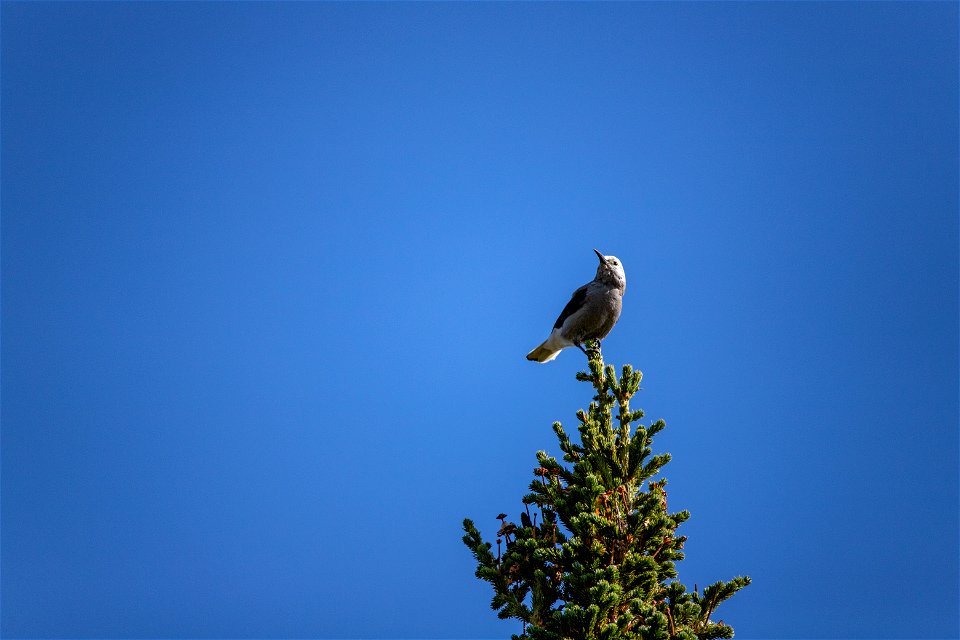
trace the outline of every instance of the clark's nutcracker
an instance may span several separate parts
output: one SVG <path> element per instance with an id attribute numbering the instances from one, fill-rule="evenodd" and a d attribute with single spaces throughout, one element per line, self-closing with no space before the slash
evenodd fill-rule
<path id="1" fill-rule="evenodd" d="M 528 360 L 544 363 L 555 359 L 561 350 L 570 346 L 576 346 L 584 351 L 582 343 L 593 340 L 599 341 L 606 337 L 619 319 L 626 282 L 624 270 L 619 260 L 614 256 L 605 256 L 594 249 L 600 261 L 594 280 L 576 290 L 556 321 L 553 330 L 547 340 L 533 350 L 526 356 Z"/>

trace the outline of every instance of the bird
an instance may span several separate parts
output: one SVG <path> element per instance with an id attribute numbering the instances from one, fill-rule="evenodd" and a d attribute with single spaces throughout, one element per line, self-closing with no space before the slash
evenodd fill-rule
<path id="1" fill-rule="evenodd" d="M 599 342 L 607 336 L 620 317 L 626 285 L 625 273 L 621 261 L 615 256 L 606 256 L 594 248 L 600 262 L 594 279 L 576 290 L 558 317 L 548 338 L 525 357 L 529 360 L 544 363 L 554 360 L 563 349 L 574 345 L 586 353 L 582 343 L 593 340 Z"/>

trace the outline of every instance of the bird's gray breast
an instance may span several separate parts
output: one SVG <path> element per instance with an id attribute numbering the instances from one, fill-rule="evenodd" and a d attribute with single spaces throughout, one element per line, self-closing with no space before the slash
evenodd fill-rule
<path id="1" fill-rule="evenodd" d="M 561 331 L 562 335 L 574 341 L 581 342 L 586 340 L 601 339 L 607 336 L 618 320 L 622 309 L 622 296 L 619 289 L 595 282 L 588 286 L 579 309 L 567 317 L 562 324 Z"/>

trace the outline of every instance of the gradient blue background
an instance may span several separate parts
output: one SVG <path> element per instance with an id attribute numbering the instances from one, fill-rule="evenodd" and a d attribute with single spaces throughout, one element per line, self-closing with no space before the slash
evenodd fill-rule
<path id="1" fill-rule="evenodd" d="M 506 637 L 520 625 L 496 620 L 460 535 L 461 519 L 470 515 L 491 535 L 498 511 L 517 512 L 539 448 L 558 451 L 549 426 L 556 418 L 571 426 L 590 389 L 573 379 L 584 358 L 571 350 L 544 367 L 525 361 L 576 287 L 594 274 L 593 247 L 622 258 L 629 279 L 623 317 L 603 348 L 609 362 L 631 362 L 647 374 L 636 405 L 669 424 L 655 446 L 675 456 L 666 468 L 672 509 L 690 509 L 688 559 L 678 567 L 687 586 L 749 573 L 755 582 L 718 611 L 742 638 L 929 638 L 958 636 L 958 3 L 502 4 L 2 4 L 2 629 L 4 637 Z"/>

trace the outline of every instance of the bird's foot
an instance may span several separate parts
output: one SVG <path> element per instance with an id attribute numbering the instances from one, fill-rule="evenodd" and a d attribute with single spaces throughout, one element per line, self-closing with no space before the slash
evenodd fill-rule
<path id="1" fill-rule="evenodd" d="M 600 340 L 594 340 L 589 342 L 587 348 L 583 351 L 589 358 L 599 357 L 601 354 L 601 344 Z"/>
<path id="2" fill-rule="evenodd" d="M 585 347 L 580 341 L 575 341 L 574 344 L 578 349 L 580 349 L 590 360 L 601 357 L 600 341 L 598 340 L 588 340 Z"/>

